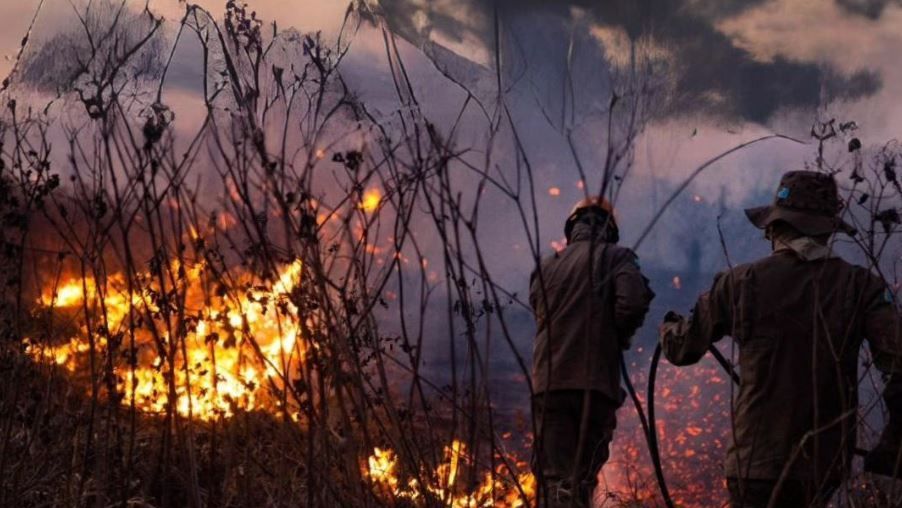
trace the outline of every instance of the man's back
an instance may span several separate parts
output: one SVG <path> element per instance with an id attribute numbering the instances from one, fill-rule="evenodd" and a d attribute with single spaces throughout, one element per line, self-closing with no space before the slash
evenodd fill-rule
<path id="1" fill-rule="evenodd" d="M 881 327 L 879 321 L 885 318 L 887 327 L 892 324 L 892 313 L 875 312 L 875 307 L 891 308 L 885 300 L 885 285 L 868 271 L 834 256 L 807 261 L 789 249 L 781 250 L 756 262 L 735 268 L 717 277 L 706 304 L 700 303 L 696 317 L 713 341 L 724 335 L 731 335 L 739 345 L 740 387 L 734 409 L 734 442 L 727 456 L 726 471 L 728 477 L 758 479 L 778 478 L 787 467 L 791 476 L 814 479 L 838 478 L 849 464 L 855 441 L 854 431 L 857 405 L 857 369 L 860 344 L 869 331 Z M 693 363 L 698 351 L 679 351 L 671 346 L 666 353 L 673 363 Z M 885 339 L 883 331 L 867 337 L 878 344 Z"/>
<path id="2" fill-rule="evenodd" d="M 615 401 L 620 400 L 619 350 L 641 324 L 653 296 L 638 268 L 635 255 L 629 249 L 589 238 L 584 231 L 577 229 L 572 242 L 561 252 L 545 258 L 537 272 L 533 274 L 530 286 L 530 301 L 536 316 L 537 328 L 533 359 L 533 385 L 536 392 L 567 389 L 589 389 L 599 391 Z"/>
<path id="3" fill-rule="evenodd" d="M 727 484 L 733 508 L 825 506 L 843 479 L 847 479 L 856 438 L 858 356 L 862 339 L 868 340 L 874 364 L 884 375 L 886 386 L 882 395 L 891 416 L 877 446 L 865 457 L 865 470 L 894 475 L 902 430 L 902 350 L 899 346 L 899 318 L 891 293 L 880 277 L 833 256 L 830 240 L 836 233 L 856 236 L 856 228 L 843 218 L 844 203 L 833 175 L 812 171 L 789 171 L 782 176 L 771 204 L 744 210 L 751 223 L 763 231 L 773 250 L 773 255 L 718 275 L 710 292 L 700 297 L 690 318 L 669 311 L 659 329 L 664 354 L 673 364 L 688 365 L 699 361 L 716 341 L 729 334 L 739 346 L 740 388 L 733 406 L 733 442 L 728 453 L 726 467 Z"/>
<path id="4" fill-rule="evenodd" d="M 597 482 L 597 473 L 609 457 L 609 447 L 616 424 L 616 412 L 622 401 L 619 368 L 620 349 L 628 347 L 630 337 L 641 324 L 653 295 L 639 269 L 632 251 L 616 245 L 619 234 L 610 204 L 599 198 L 590 198 L 577 204 L 564 226 L 568 245 L 563 251 L 544 258 L 530 280 L 530 301 L 537 323 L 533 360 L 533 386 L 532 411 L 536 434 L 535 472 L 540 481 L 540 496 L 548 506 L 587 506 Z"/>

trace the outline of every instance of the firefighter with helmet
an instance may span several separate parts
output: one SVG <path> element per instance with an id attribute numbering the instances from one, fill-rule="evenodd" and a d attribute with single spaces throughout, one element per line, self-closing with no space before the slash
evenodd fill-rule
<path id="1" fill-rule="evenodd" d="M 537 325 L 534 347 L 532 377 L 533 388 L 532 413 L 537 431 L 534 462 L 535 472 L 540 481 L 540 504 L 550 507 L 588 507 L 597 480 L 597 474 L 609 455 L 609 447 L 616 424 L 616 411 L 624 401 L 619 365 L 621 353 L 630 347 L 631 337 L 642 324 L 654 295 L 639 268 L 636 255 L 629 249 L 618 245 L 619 231 L 611 204 L 602 198 L 592 197 L 578 202 L 565 223 L 566 248 L 542 259 L 530 279 L 530 302 Z"/>

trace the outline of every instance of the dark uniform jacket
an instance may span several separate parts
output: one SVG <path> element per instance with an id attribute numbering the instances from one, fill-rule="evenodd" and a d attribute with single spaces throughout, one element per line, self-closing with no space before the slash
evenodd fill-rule
<path id="1" fill-rule="evenodd" d="M 620 385 L 619 358 L 621 348 L 628 348 L 630 338 L 642 323 L 653 295 L 638 267 L 635 254 L 629 249 L 602 241 L 599 234 L 593 240 L 590 226 L 579 223 L 574 227 L 569 245 L 565 249 L 542 260 L 540 268 L 531 275 L 530 300 L 537 322 L 537 333 L 534 344 L 532 380 L 535 393 L 555 390 L 586 389 L 599 391 L 617 403 L 622 401 Z"/>
<path id="2" fill-rule="evenodd" d="M 676 366 L 698 362 L 712 343 L 729 334 L 738 343 L 741 384 L 734 405 L 734 438 L 725 463 L 727 477 L 758 479 L 779 479 L 785 467 L 788 476 L 814 482 L 835 481 L 848 473 L 856 438 L 858 353 L 863 339 L 867 339 L 877 366 L 887 374 L 899 363 L 898 316 L 888 288 L 881 279 L 867 270 L 830 255 L 828 250 L 819 255 L 807 256 L 805 249 L 782 248 L 756 262 L 737 267 L 716 277 L 710 292 L 699 298 L 691 318 L 662 325 L 663 354 Z M 898 397 L 895 386 L 883 395 Z"/>

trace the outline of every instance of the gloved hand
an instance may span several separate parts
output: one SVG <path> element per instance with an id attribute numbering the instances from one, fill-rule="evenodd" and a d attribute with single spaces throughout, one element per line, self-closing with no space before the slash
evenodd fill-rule
<path id="1" fill-rule="evenodd" d="M 618 342 L 620 347 L 622 351 L 627 351 L 631 349 L 632 343 L 632 335 L 622 335 L 618 337 Z"/>
<path id="2" fill-rule="evenodd" d="M 683 317 L 678 313 L 671 310 L 666 313 L 663 319 L 663 321 L 658 327 L 659 340 L 663 340 L 668 331 L 672 329 L 676 326 L 683 321 Z"/>
<path id="3" fill-rule="evenodd" d="M 684 318 L 680 314 L 670 309 L 665 315 L 663 321 L 665 323 L 672 323 L 679 322 Z"/>

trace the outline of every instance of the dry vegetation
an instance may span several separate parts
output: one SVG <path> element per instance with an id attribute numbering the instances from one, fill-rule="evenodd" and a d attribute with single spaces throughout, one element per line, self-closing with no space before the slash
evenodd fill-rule
<path id="1" fill-rule="evenodd" d="M 0 98 L 0 215 L 2 219 L 0 329 L 0 506 L 523 506 L 534 502 L 537 485 L 528 471 L 530 423 L 498 422 L 489 388 L 490 344 L 501 344 L 527 378 L 527 359 L 520 357 L 506 312 L 524 302 L 493 280 L 478 234 L 485 190 L 516 211 L 534 261 L 546 250 L 539 244 L 532 165 L 503 101 L 488 105 L 466 88 L 457 123 L 438 129 L 422 113 L 393 35 L 382 28 L 398 108 L 389 114 L 372 112 L 346 86 L 339 66 L 362 19 L 350 9 L 341 36 L 334 43 L 262 22 L 249 7 L 229 1 L 224 16 L 189 4 L 181 21 L 165 22 L 149 10 L 134 12 L 123 2 L 97 2 L 79 13 L 80 25 L 25 54 Z M 615 198 L 631 167 L 633 143 L 647 121 L 655 93 L 649 76 L 624 73 L 608 106 L 605 166 L 587 175 L 572 137 L 570 146 L 582 179 L 601 182 L 600 192 Z M 889 254 L 900 218 L 891 204 L 900 198 L 893 168 L 898 150 L 889 144 L 871 164 L 856 150 L 849 167 L 830 167 L 822 155 L 817 167 L 855 175 L 848 199 L 865 208 L 862 247 L 875 263 Z M 202 119 L 196 132 L 182 130 L 162 94 L 172 56 L 188 39 L 200 49 Z M 488 140 L 476 156 L 452 142 L 473 110 L 488 124 Z M 424 374 L 423 352 L 431 339 L 447 341 L 450 376 L 438 380 Z M 612 500 L 623 506 L 646 498 L 655 487 L 646 477 Z M 823 124 L 819 130 L 824 145 L 851 136 L 853 128 Z M 448 328 L 446 337 L 429 337 L 427 324 L 435 319 Z M 384 332 L 387 319 L 399 333 Z"/>

